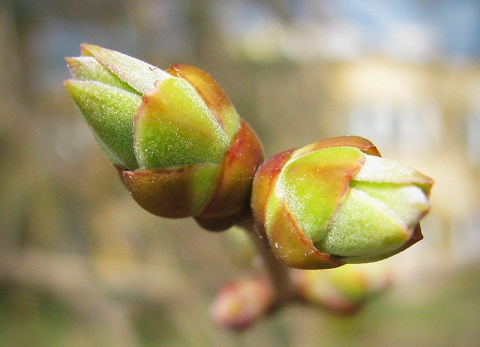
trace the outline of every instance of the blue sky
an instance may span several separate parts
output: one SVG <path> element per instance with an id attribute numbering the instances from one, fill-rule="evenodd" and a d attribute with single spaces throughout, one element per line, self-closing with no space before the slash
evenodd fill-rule
<path id="1" fill-rule="evenodd" d="M 480 58 L 480 0 L 428 0 L 424 1 L 406 0 L 339 0 L 333 1 L 295 0 L 288 3 L 295 22 L 308 21 L 320 27 L 319 34 L 324 31 L 326 23 L 329 27 L 328 33 L 340 31 L 350 28 L 355 35 L 354 40 L 360 41 L 359 45 L 366 52 L 376 52 L 408 59 L 430 59 L 448 60 L 476 59 Z M 256 24 L 263 19 L 271 20 L 276 15 L 262 3 L 251 1 L 235 1 L 228 3 L 235 8 L 227 23 L 233 27 L 233 31 L 239 30 L 241 35 L 252 25 Z M 338 36 L 340 40 L 345 39 L 350 43 L 352 39 L 344 36 L 349 34 L 341 31 Z"/>
<path id="2" fill-rule="evenodd" d="M 339 15 L 343 15 L 362 26 L 366 30 L 374 34 L 387 36 L 397 27 L 408 25 L 417 25 L 431 31 L 432 39 L 438 41 L 443 53 L 449 56 L 480 56 L 480 0 L 439 0 L 435 1 L 391 0 L 387 1 L 369 0 L 358 1 L 352 0 L 340 0 L 334 2 L 334 6 L 339 10 Z"/>

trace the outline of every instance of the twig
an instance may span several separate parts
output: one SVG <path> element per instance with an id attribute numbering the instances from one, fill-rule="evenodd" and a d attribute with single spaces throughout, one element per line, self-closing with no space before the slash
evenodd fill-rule
<path id="1" fill-rule="evenodd" d="M 291 277 L 291 270 L 276 258 L 268 243 L 259 236 L 260 234 L 257 232 L 255 223 L 251 213 L 246 213 L 244 217 L 237 225 L 242 228 L 248 233 L 256 248 L 264 266 L 267 275 L 271 283 L 274 294 L 274 298 L 269 311 L 273 312 L 287 302 L 291 300 L 296 299 L 298 295 Z"/>

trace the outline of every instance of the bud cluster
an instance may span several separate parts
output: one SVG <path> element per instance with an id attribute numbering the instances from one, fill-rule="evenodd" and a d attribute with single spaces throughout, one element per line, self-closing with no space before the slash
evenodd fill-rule
<path id="1" fill-rule="evenodd" d="M 123 183 L 137 203 L 146 210 L 161 217 L 174 218 L 193 217 L 205 229 L 214 231 L 227 229 L 252 215 L 259 238 L 266 240 L 276 257 L 289 267 L 308 269 L 332 268 L 348 263 L 370 262 L 386 258 L 401 251 L 421 239 L 419 222 L 429 210 L 428 198 L 433 181 L 420 173 L 391 160 L 381 158 L 375 146 L 363 138 L 347 136 L 318 142 L 302 148 L 281 153 L 265 161 L 261 143 L 254 131 L 237 113 L 231 102 L 216 81 L 203 70 L 189 65 L 174 65 L 165 71 L 129 56 L 94 45 L 82 44 L 80 57 L 66 59 L 73 78 L 64 82 L 67 89 L 101 147 L 117 170 Z"/>

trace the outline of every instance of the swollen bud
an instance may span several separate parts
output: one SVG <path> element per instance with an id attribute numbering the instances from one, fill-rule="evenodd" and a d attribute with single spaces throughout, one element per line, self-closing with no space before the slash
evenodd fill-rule
<path id="1" fill-rule="evenodd" d="M 263 149 L 255 133 L 238 115 L 230 101 L 215 80 L 203 70 L 187 65 L 174 65 L 165 71 L 123 54 L 93 45 L 82 44 L 82 57 L 65 59 L 74 78 L 65 82 L 66 87 L 93 133 L 100 146 L 117 169 L 122 181 L 136 201 L 146 210 L 156 215 L 170 218 L 195 217 L 198 223 L 210 230 L 223 230 L 235 223 L 237 217 L 249 202 L 252 181 L 256 168 L 263 160 Z"/>
<path id="2" fill-rule="evenodd" d="M 218 293 L 212 306 L 212 315 L 215 322 L 219 326 L 241 330 L 250 326 L 266 313 L 274 300 L 274 292 L 272 286 L 266 278 L 260 277 L 255 277 L 236 281 L 224 285 Z"/>
<path id="3" fill-rule="evenodd" d="M 377 261 L 398 253 L 422 238 L 419 222 L 429 211 L 428 198 L 433 181 L 420 173 L 394 161 L 382 158 L 373 144 L 363 138 L 346 136 L 318 142 L 300 149 L 287 151 L 274 156 L 259 167 L 254 181 L 252 197 L 252 209 L 261 234 L 268 239 L 270 246 L 277 257 L 290 267 L 310 269 L 332 268 L 348 263 L 359 263 Z"/>
<path id="4" fill-rule="evenodd" d="M 293 273 L 301 298 L 306 301 L 335 312 L 340 313 L 349 314 L 357 312 L 372 296 L 386 289 L 392 282 L 392 274 L 389 268 L 386 267 L 384 263 L 361 264 L 349 264 L 338 268 L 320 271 L 314 270 L 305 271 L 296 269 Z"/>

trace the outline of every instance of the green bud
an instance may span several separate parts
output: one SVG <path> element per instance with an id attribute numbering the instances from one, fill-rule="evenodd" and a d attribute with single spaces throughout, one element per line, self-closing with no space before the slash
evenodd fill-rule
<path id="1" fill-rule="evenodd" d="M 421 239 L 419 222 L 429 211 L 428 197 L 433 181 L 420 173 L 394 161 L 381 158 L 375 147 L 367 140 L 356 137 L 343 137 L 318 142 L 300 149 L 285 152 L 273 157 L 260 166 L 255 178 L 252 199 L 253 212 L 261 233 L 268 238 L 271 248 L 278 258 L 291 267 L 310 269 L 335 267 L 347 263 L 359 263 L 380 260 L 395 254 Z"/>
<path id="2" fill-rule="evenodd" d="M 392 275 L 390 269 L 384 266 L 384 263 L 375 263 L 371 264 L 350 264 L 338 268 L 321 271 L 311 270 L 313 271 L 294 270 L 293 275 L 301 296 L 305 301 L 313 303 L 338 313 L 350 314 L 359 310 L 371 296 L 387 288 L 392 283 Z"/>
<path id="3" fill-rule="evenodd" d="M 163 217 L 176 218 L 194 216 L 201 225 L 211 230 L 224 229 L 233 224 L 235 219 L 248 204 L 253 176 L 258 165 L 263 159 L 263 152 L 260 142 L 251 128 L 240 118 L 226 95 L 214 79 L 205 72 L 195 67 L 186 65 L 174 65 L 166 71 L 126 55 L 93 45 L 83 44 L 81 48 L 82 56 L 66 59 L 73 78 L 65 82 L 66 87 L 93 133 L 100 146 L 117 169 L 124 184 L 138 203 L 149 212 Z"/>

